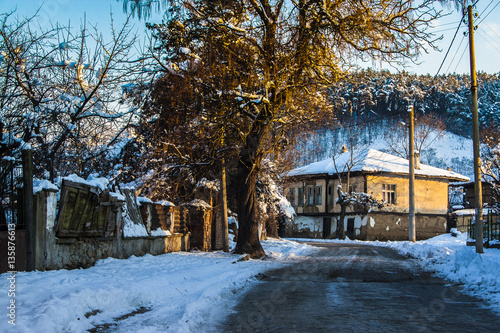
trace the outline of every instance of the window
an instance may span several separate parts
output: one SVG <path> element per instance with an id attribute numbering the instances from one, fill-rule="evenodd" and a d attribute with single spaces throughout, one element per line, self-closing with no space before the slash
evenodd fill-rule
<path id="1" fill-rule="evenodd" d="M 322 185 L 318 185 L 317 187 L 316 185 L 316 205 L 322 205 Z"/>
<path id="2" fill-rule="evenodd" d="M 332 186 L 328 186 L 328 196 L 327 200 L 329 206 L 330 205 L 333 203 L 333 196 L 334 198 Z"/>
<path id="3" fill-rule="evenodd" d="M 354 185 L 350 184 L 349 187 L 348 191 L 349 195 L 351 193 L 356 193 L 356 185 Z"/>
<path id="4" fill-rule="evenodd" d="M 383 184 L 382 187 L 382 193 L 383 201 L 384 201 L 388 204 L 396 204 L 396 185 L 392 184 Z"/>
<path id="5" fill-rule="evenodd" d="M 304 188 L 300 187 L 298 189 L 298 206 L 303 206 L 304 204 L 304 196 L 303 189 Z"/>
<path id="6" fill-rule="evenodd" d="M 315 194 L 314 191 L 314 186 L 310 185 L 311 186 L 307 186 L 307 205 L 314 205 Z"/>
<path id="7" fill-rule="evenodd" d="M 290 191 L 289 195 L 288 200 L 292 206 L 295 206 L 295 188 L 291 188 Z"/>

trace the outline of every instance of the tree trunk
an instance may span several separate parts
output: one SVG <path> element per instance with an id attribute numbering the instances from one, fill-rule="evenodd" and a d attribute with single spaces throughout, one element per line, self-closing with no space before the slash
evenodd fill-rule
<path id="1" fill-rule="evenodd" d="M 340 239 L 344 240 L 345 238 L 344 222 L 345 218 L 346 206 L 345 204 L 341 204 L 341 209 L 338 223 L 337 224 L 337 238 Z"/>
<path id="2" fill-rule="evenodd" d="M 241 254 L 248 253 L 253 258 L 259 258 L 266 255 L 259 241 L 259 215 L 256 189 L 256 185 L 262 159 L 264 155 L 264 141 L 268 134 L 273 115 L 268 106 L 264 106 L 253 123 L 251 128 L 246 138 L 244 147 L 240 150 L 237 173 L 235 177 L 235 186 L 234 191 L 238 208 L 238 219 L 239 227 L 237 244 L 234 253 Z"/>
<path id="3" fill-rule="evenodd" d="M 341 188 L 337 188 L 338 196 L 339 200 L 338 202 L 341 208 L 340 213 L 339 220 L 337 223 L 337 238 L 340 239 L 344 240 L 345 238 L 344 223 L 346 209 L 348 205 L 348 203 L 346 203 L 344 198 L 342 194 Z"/>
<path id="4" fill-rule="evenodd" d="M 259 219 L 257 198 L 256 191 L 257 172 L 248 168 L 249 167 L 240 160 L 235 183 L 236 187 L 236 199 L 238 207 L 238 222 L 239 226 L 237 244 L 234 253 L 239 254 L 249 253 L 252 258 L 262 258 L 265 254 L 259 240 Z"/>

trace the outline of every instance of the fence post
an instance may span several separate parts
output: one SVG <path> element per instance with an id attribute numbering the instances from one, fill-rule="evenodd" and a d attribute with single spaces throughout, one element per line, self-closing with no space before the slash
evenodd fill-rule
<path id="1" fill-rule="evenodd" d="M 23 181 L 23 208 L 22 206 L 23 214 L 23 222 L 26 227 L 27 260 L 26 266 L 28 271 L 31 271 L 35 269 L 36 252 L 36 226 L 34 222 L 33 186 L 33 175 L 32 152 L 31 148 L 22 150 Z"/>

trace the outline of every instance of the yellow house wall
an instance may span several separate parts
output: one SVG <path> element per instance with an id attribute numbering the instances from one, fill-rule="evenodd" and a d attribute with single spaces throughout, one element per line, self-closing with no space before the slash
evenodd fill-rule
<path id="1" fill-rule="evenodd" d="M 416 213 L 439 214 L 446 214 L 448 207 L 448 179 L 434 179 L 417 177 L 415 181 L 415 199 Z M 409 181 L 407 176 L 389 175 L 384 176 L 376 175 L 367 175 L 367 193 L 371 195 L 378 200 L 382 200 L 382 184 L 396 184 L 396 204 L 389 204 L 380 210 L 385 211 L 407 212 L 409 207 Z"/>
<path id="2" fill-rule="evenodd" d="M 307 213 L 324 213 L 328 200 L 328 187 L 331 187 L 332 194 L 331 203 L 328 204 L 328 212 L 332 213 L 336 213 L 340 212 L 340 206 L 335 203 L 337 199 L 337 187 L 340 181 L 334 178 L 330 180 L 327 187 L 325 179 L 294 182 L 289 184 L 285 189 L 285 194 L 288 198 L 291 192 L 291 188 L 295 188 L 294 208 L 298 214 Z M 350 184 L 355 187 L 356 192 L 364 192 L 366 178 L 366 185 L 367 193 L 371 195 L 376 199 L 382 201 L 382 184 L 396 184 L 396 204 L 388 204 L 380 211 L 408 212 L 409 206 L 409 181 L 407 176 L 401 175 L 367 175 L 365 176 L 350 177 Z M 448 179 L 432 179 L 424 177 L 417 177 L 415 181 L 415 191 L 416 213 L 439 214 L 446 214 L 448 207 Z M 307 186 L 314 186 L 315 189 L 317 185 L 322 185 L 322 200 L 321 204 L 308 205 L 307 194 Z M 304 192 L 304 206 L 298 206 L 298 188 L 303 186 Z M 356 207 L 349 207 L 346 212 L 352 212 L 356 211 Z"/>

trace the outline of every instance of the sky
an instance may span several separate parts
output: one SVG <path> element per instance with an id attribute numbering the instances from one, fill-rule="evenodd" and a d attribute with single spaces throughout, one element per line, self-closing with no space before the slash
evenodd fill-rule
<path id="1" fill-rule="evenodd" d="M 122 1 L 110 0 L 84 0 L 80 1 L 68 0 L 0 0 L 0 14 L 17 8 L 17 13 L 22 16 L 33 15 L 38 8 L 40 8 L 36 21 L 43 27 L 48 27 L 55 23 L 66 24 L 70 21 L 72 26 L 78 27 L 85 13 L 88 22 L 104 31 L 110 26 L 110 12 L 112 12 L 115 23 L 124 22 L 125 18 L 122 8 Z M 476 63 L 477 71 L 492 73 L 500 73 L 500 23 L 498 19 L 500 15 L 500 0 L 478 0 L 475 10 L 480 16 L 474 20 L 479 24 L 475 33 Z M 376 69 L 385 68 L 394 71 L 403 70 L 420 74 L 436 75 L 450 45 L 462 16 L 452 5 L 444 8 L 437 4 L 437 9 L 450 14 L 435 22 L 433 30 L 437 36 L 443 35 L 443 39 L 436 44 L 441 51 L 429 50 L 429 54 L 423 54 L 418 60 L 419 64 L 410 64 L 405 68 L 401 67 L 391 68 L 384 64 L 373 62 L 367 65 Z M 439 74 L 454 73 L 470 73 L 470 69 L 468 45 L 468 37 L 463 35 L 467 30 L 467 23 L 462 23 Z M 144 31 L 144 22 L 136 18 L 132 20 L 135 27 L 138 31 Z M 157 22 L 161 21 L 161 14 L 155 14 L 150 21 Z"/>

